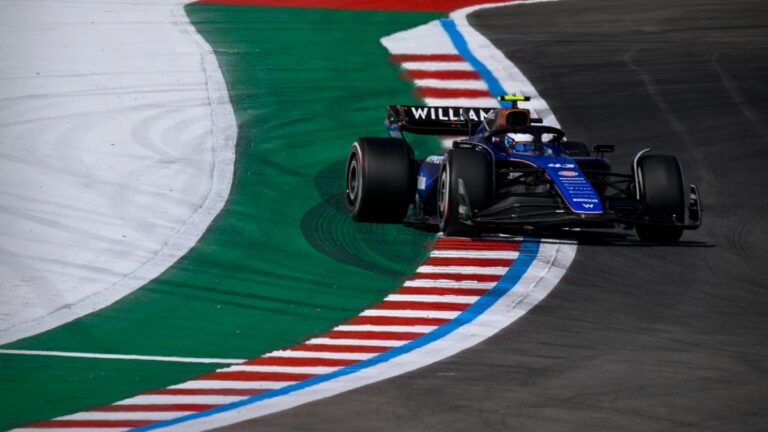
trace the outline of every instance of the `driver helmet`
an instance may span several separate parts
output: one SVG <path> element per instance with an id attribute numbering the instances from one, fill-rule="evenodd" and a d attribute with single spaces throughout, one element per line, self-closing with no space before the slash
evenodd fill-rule
<path id="1" fill-rule="evenodd" d="M 505 144 L 510 148 L 517 152 L 528 152 L 533 150 L 533 146 L 534 136 L 530 134 L 524 133 L 508 133 L 505 137 Z"/>

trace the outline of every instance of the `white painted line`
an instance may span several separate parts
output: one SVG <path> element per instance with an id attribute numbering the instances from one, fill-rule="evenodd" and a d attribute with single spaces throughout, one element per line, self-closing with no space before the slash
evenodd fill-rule
<path id="1" fill-rule="evenodd" d="M 385 301 L 396 301 L 419 302 L 433 302 L 446 303 L 469 304 L 473 303 L 481 297 L 477 296 L 460 296 L 438 295 L 409 295 L 394 294 L 386 296 Z"/>
<path id="2" fill-rule="evenodd" d="M 376 353 L 350 353 L 344 352 L 340 353 L 332 352 L 318 352 L 310 351 L 288 350 L 284 350 L 280 351 L 276 351 L 265 355 L 265 357 L 275 357 L 298 358 L 338 359 L 339 360 L 365 360 L 378 354 Z"/>
<path id="3" fill-rule="evenodd" d="M 469 276 L 473 275 L 503 275 L 508 271 L 508 267 L 492 267 L 470 266 L 439 266 L 425 265 L 419 267 L 416 272 L 421 273 L 455 274 L 461 274 Z"/>
<path id="4" fill-rule="evenodd" d="M 420 310 L 395 310 L 373 309 L 363 311 L 360 315 L 363 316 L 399 317 L 414 318 L 429 318 L 452 319 L 459 315 L 462 312 L 456 311 L 442 311 Z"/>
<path id="5" fill-rule="evenodd" d="M 467 288 L 490 289 L 497 283 L 493 282 L 460 281 L 436 279 L 413 279 L 405 282 L 403 286 L 408 287 L 428 287 L 451 288 Z"/>
<path id="6" fill-rule="evenodd" d="M 122 354 L 87 353 L 77 352 L 44 351 L 26 350 L 18 350 L 0 349 L 0 354 L 23 355 L 53 356 L 66 357 L 128 360 L 157 361 L 191 363 L 213 363 L 232 364 L 243 363 L 245 359 L 200 358 L 183 357 L 163 356 L 130 355 Z"/>
<path id="7" fill-rule="evenodd" d="M 220 369 L 221 372 L 234 371 L 261 372 L 278 372 L 289 373 L 312 374 L 322 374 L 332 372 L 339 369 L 341 367 L 309 366 L 280 366 L 258 365 L 236 365 L 224 369 Z"/>
<path id="8" fill-rule="evenodd" d="M 476 258 L 499 259 L 517 259 L 520 253 L 516 251 L 486 251 L 437 249 L 433 251 L 430 255 L 432 257 L 457 258 Z"/>
<path id="9" fill-rule="evenodd" d="M 234 402 L 245 398 L 248 396 L 231 396 L 209 395 L 142 395 L 116 402 L 115 405 L 161 405 L 184 404 L 210 404 L 219 405 Z"/>
<path id="10" fill-rule="evenodd" d="M 460 89 L 483 90 L 488 90 L 487 86 L 483 80 L 453 80 L 431 79 L 418 79 L 413 81 L 417 87 L 439 88 L 450 89 Z"/>
<path id="11" fill-rule="evenodd" d="M 272 389 L 279 388 L 294 382 L 295 381 L 251 381 L 229 380 L 194 380 L 167 387 L 170 389 L 258 389 Z M 175 395 L 166 395 L 170 397 L 178 397 Z"/>
<path id="12" fill-rule="evenodd" d="M 343 325 L 335 327 L 334 330 L 343 331 L 360 331 L 364 332 L 368 331 L 387 332 L 404 332 L 427 333 L 437 328 L 437 326 L 413 325 L 409 326 L 391 325 Z"/>
<path id="13" fill-rule="evenodd" d="M 400 65 L 407 70 L 445 71 L 472 71 L 474 70 L 470 64 L 461 60 L 460 62 L 405 62 Z"/>
<path id="14" fill-rule="evenodd" d="M 365 339 L 346 339 L 324 338 L 315 338 L 306 342 L 307 344 L 328 345 L 360 346 L 369 346 L 392 347 L 399 346 L 409 341 L 407 340 L 387 340 Z"/>
<path id="15" fill-rule="evenodd" d="M 165 420 L 178 417 L 189 414 L 195 411 L 158 411 L 128 412 L 100 411 L 88 411 L 56 418 L 56 420 Z"/>

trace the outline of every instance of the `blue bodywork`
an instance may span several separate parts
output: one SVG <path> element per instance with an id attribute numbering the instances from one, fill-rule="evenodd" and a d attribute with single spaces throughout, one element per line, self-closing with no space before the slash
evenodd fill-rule
<path id="1" fill-rule="evenodd" d="M 545 170 L 547 175 L 556 188 L 563 200 L 574 213 L 585 214 L 602 214 L 604 210 L 600 197 L 577 163 L 586 159 L 597 159 L 593 157 L 572 158 L 566 155 L 557 143 L 544 142 L 540 150 L 528 152 L 518 152 L 508 147 L 502 142 L 491 142 L 486 145 L 492 150 L 494 160 L 499 161 L 503 160 L 516 161 Z M 431 156 L 420 164 L 417 180 L 417 193 L 422 200 L 428 200 L 434 197 L 443 162 L 444 156 Z M 472 137 L 473 142 L 484 142 L 487 130 L 483 124 Z"/>
<path id="2" fill-rule="evenodd" d="M 381 186 L 375 191 L 390 190 L 381 198 L 397 204 L 397 217 L 403 211 L 412 223 L 436 224 L 447 235 L 471 236 L 485 229 L 611 228 L 620 223 L 625 228 L 636 227 L 639 238 L 649 241 L 671 242 L 678 239 L 683 229 L 697 229 L 701 224 L 701 206 L 696 185 L 685 185 L 680 166 L 674 156 L 649 154 L 650 148 L 636 154 L 629 173 L 612 172 L 611 163 L 602 156 L 613 151 L 614 146 L 605 144 L 588 147 L 583 143 L 567 140 L 561 128 L 543 125 L 543 119 L 532 117 L 530 110 L 516 105 L 531 99 L 518 95 L 499 96 L 499 101 L 512 103 L 512 108 L 493 108 L 438 106 L 389 105 L 385 121 L 390 136 L 386 150 L 378 152 L 384 171 L 395 164 L 407 170 L 407 186 L 393 187 L 399 180 L 379 179 Z M 415 159 L 403 133 L 448 137 L 466 137 L 453 141 L 451 151 L 419 161 Z M 358 193 L 360 148 L 354 146 L 348 163 L 347 203 L 354 216 L 360 218 L 360 209 L 366 195 Z M 370 139 L 369 146 L 384 145 L 385 141 Z"/>

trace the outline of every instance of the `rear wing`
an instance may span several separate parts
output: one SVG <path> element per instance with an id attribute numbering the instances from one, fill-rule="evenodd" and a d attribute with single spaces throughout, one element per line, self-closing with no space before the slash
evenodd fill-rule
<path id="1" fill-rule="evenodd" d="M 423 106 L 395 105 L 387 107 L 387 115 L 385 123 L 391 135 L 398 136 L 403 132 L 428 135 L 451 135 L 456 136 L 473 134 L 491 112 L 497 108 L 440 107 Z"/>
<path id="2" fill-rule="evenodd" d="M 499 111 L 498 107 L 486 108 L 464 107 L 393 105 L 387 107 L 387 115 L 385 123 L 390 135 L 394 137 L 402 137 L 402 132 L 427 135 L 472 136 L 487 118 L 491 117 L 489 128 L 494 127 L 541 123 L 541 119 L 531 118 L 529 109 L 517 107 L 517 102 L 530 101 L 529 97 L 514 95 L 506 95 L 496 98 L 501 102 L 511 102 L 511 108 L 503 109 Z"/>

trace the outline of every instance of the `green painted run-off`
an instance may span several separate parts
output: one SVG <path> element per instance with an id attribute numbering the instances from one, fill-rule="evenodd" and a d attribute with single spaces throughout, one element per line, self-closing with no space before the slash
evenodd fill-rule
<path id="1" fill-rule="evenodd" d="M 425 255 L 432 234 L 397 225 L 354 224 L 343 209 L 344 162 L 351 142 L 359 135 L 382 135 L 385 104 L 414 103 L 411 86 L 400 78 L 379 38 L 427 22 L 440 16 L 432 13 L 377 12 L 191 5 L 186 9 L 193 23 L 215 51 L 226 80 L 239 126 L 235 175 L 230 199 L 198 245 L 156 280 L 112 306 L 45 333 L 4 346 L 3 348 L 200 357 L 247 358 L 297 343 L 351 317 L 398 286 Z M 36 420 L 43 420 L 129 397 L 138 392 L 182 381 L 216 367 L 212 365 L 0 355 L 0 429 Z M 416 150 L 423 155 L 437 148 L 434 140 L 415 142 Z"/>

